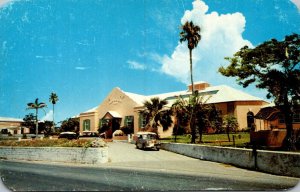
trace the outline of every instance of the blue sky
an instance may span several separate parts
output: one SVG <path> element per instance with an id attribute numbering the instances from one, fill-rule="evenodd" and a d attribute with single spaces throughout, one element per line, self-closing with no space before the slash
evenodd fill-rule
<path id="1" fill-rule="evenodd" d="M 33 101 L 37 98 L 48 105 L 44 112 L 40 112 L 40 119 L 51 119 L 52 113 L 52 107 L 48 100 L 52 90 L 58 94 L 59 101 L 55 107 L 55 120 L 60 121 L 85 111 L 100 104 L 114 87 L 119 87 L 126 91 L 146 95 L 175 91 L 184 90 L 189 83 L 188 50 L 185 44 L 179 44 L 180 25 L 186 21 L 192 21 L 201 27 L 202 40 L 193 52 L 194 58 L 194 81 L 206 81 L 213 85 L 226 84 L 252 94 L 259 97 L 264 98 L 265 92 L 251 87 L 244 89 L 236 84 L 234 79 L 221 76 L 217 71 L 220 66 L 229 64 L 223 59 L 239 50 L 244 45 L 255 46 L 272 38 L 282 40 L 284 36 L 293 33 L 300 33 L 300 13 L 298 0 L 207 0 L 203 1 L 181 0 L 33 0 L 0 0 L 0 116 L 20 118 L 33 111 L 26 110 L 26 104 Z"/>

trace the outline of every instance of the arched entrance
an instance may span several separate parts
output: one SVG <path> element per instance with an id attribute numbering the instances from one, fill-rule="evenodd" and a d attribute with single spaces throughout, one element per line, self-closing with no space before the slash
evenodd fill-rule
<path id="1" fill-rule="evenodd" d="M 250 128 L 253 126 L 254 122 L 254 113 L 251 111 L 250 110 L 247 114 L 247 127 Z"/>
<path id="2" fill-rule="evenodd" d="M 105 128 L 106 139 L 107 138 L 112 138 L 112 136 L 113 132 L 119 129 L 120 129 L 121 120 L 122 120 L 121 116 L 116 112 L 112 111 L 108 111 L 103 117 L 101 120 L 101 126 Z"/>

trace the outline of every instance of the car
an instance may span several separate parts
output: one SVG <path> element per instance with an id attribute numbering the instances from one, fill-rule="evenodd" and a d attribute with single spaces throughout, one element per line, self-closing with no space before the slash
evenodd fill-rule
<path id="1" fill-rule="evenodd" d="M 98 132 L 90 131 L 83 131 L 82 134 L 80 134 L 79 138 L 96 138 L 100 137 L 99 133 Z"/>
<path id="2" fill-rule="evenodd" d="M 74 132 L 61 132 L 58 137 L 60 139 L 61 138 L 74 139 L 78 139 L 78 134 Z"/>
<path id="3" fill-rule="evenodd" d="M 138 132 L 137 135 L 136 148 L 139 149 L 154 149 L 158 151 L 160 150 L 161 144 L 159 140 L 158 139 L 158 135 L 156 133 L 150 132 Z"/>

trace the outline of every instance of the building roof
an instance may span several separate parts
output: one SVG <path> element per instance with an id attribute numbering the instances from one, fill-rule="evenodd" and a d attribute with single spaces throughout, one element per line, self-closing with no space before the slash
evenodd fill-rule
<path id="1" fill-rule="evenodd" d="M 207 103 L 220 103 L 238 101 L 264 101 L 263 99 L 256 97 L 244 92 L 226 85 L 221 85 L 217 86 L 209 86 L 202 90 L 199 90 L 199 95 L 202 95 Z M 176 101 L 178 96 L 182 96 L 183 98 L 187 98 L 191 95 L 191 91 L 187 90 L 157 94 L 149 95 L 142 95 L 134 93 L 126 92 L 118 88 L 118 89 L 130 98 L 135 102 L 137 103 L 137 107 L 141 107 L 143 106 L 145 101 L 149 100 L 154 97 L 157 97 L 161 99 L 161 100 L 165 99 L 168 101 L 168 105 L 169 107 Z M 83 113 L 93 112 L 95 111 L 97 107 L 95 107 Z M 197 82 L 194 84 L 201 83 L 207 83 L 202 81 L 201 82 Z"/>
<path id="2" fill-rule="evenodd" d="M 218 86 L 212 86 L 199 91 L 199 95 L 202 95 L 207 102 L 208 103 L 221 103 L 225 102 L 242 101 L 263 101 L 263 99 L 256 97 L 242 91 L 233 88 L 226 85 L 222 85 Z M 187 97 L 191 95 L 191 91 L 185 90 L 181 91 L 173 92 L 158 94 L 145 96 L 139 95 L 136 98 L 133 93 L 129 95 L 132 96 L 137 100 L 139 100 L 141 105 L 143 105 L 143 102 L 150 99 L 150 98 L 157 97 L 161 99 L 165 99 L 169 101 L 169 104 L 172 104 L 176 100 L 178 96 L 182 96 L 183 98 Z"/>
<path id="3" fill-rule="evenodd" d="M 96 107 L 95 107 L 84 112 L 81 113 L 88 113 L 95 112 L 98 106 Z M 75 115 L 75 117 L 76 117 L 76 116 Z"/>
<path id="4" fill-rule="evenodd" d="M 0 117 L 0 122 L 23 122 L 23 119 L 14 118 L 8 117 Z"/>

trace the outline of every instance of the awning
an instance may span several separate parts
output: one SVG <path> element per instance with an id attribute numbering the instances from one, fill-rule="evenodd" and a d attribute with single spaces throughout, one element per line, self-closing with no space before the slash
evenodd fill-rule
<path id="1" fill-rule="evenodd" d="M 260 110 L 255 116 L 256 119 L 272 120 L 276 119 L 277 117 L 278 119 L 278 115 L 280 112 L 281 111 L 273 107 L 267 107 L 265 108 L 260 109 Z"/>

